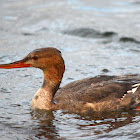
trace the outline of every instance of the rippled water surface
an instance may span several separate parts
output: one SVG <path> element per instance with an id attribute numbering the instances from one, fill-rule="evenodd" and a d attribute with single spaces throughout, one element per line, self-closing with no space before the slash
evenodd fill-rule
<path id="1" fill-rule="evenodd" d="M 6 63 L 21 59 L 22 58 L 31 51 L 37 48 L 52 46 L 58 48 L 62 52 L 66 65 L 66 71 L 62 82 L 61 87 L 72 81 L 84 78 L 103 74 L 110 75 L 133 74 L 140 74 L 140 2 L 137 0 L 120 0 L 116 1 L 108 0 L 59 0 L 47 1 L 41 0 L 0 0 L 0 63 Z M 42 71 L 32 68 L 30 69 L 26 69 L 0 70 L 0 127 L 1 135 L 0 139 L 4 140 L 8 139 L 12 140 L 19 139 L 74 139 L 125 139 L 140 139 L 140 113 L 133 110 L 126 112 L 114 112 L 101 114 L 95 113 L 85 116 L 65 112 L 61 110 L 50 112 L 32 112 L 30 109 L 30 103 L 34 94 L 41 85 L 43 76 Z"/>

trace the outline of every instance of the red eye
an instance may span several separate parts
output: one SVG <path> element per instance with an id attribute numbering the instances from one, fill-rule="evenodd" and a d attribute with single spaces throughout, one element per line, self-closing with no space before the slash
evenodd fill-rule
<path id="1" fill-rule="evenodd" d="M 32 59 L 34 60 L 38 60 L 38 57 L 37 56 L 33 56 Z"/>

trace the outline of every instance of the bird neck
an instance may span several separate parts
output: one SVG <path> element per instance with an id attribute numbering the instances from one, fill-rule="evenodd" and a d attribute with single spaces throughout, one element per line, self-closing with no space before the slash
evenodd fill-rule
<path id="1" fill-rule="evenodd" d="M 53 109 L 55 108 L 55 104 L 53 102 L 53 98 L 59 87 L 62 79 L 63 75 L 64 72 L 55 68 L 50 68 L 46 70 L 43 70 L 44 74 L 44 81 L 42 86 L 37 92 L 34 96 L 34 98 L 32 100 L 31 108 L 34 109 Z"/>
<path id="2" fill-rule="evenodd" d="M 57 68 L 57 69 L 54 67 L 51 68 L 46 69 L 48 70 L 43 70 L 44 74 L 44 81 L 42 87 L 42 89 L 46 90 L 47 93 L 50 94 L 50 97 L 52 101 L 55 94 L 59 88 L 63 75 L 64 72 Z"/>

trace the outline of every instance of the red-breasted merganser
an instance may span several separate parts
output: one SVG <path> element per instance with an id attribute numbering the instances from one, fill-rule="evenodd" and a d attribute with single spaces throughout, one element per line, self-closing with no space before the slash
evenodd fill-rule
<path id="1" fill-rule="evenodd" d="M 40 68 L 44 73 L 44 81 L 42 86 L 37 92 L 34 96 L 32 100 L 31 107 L 33 109 L 42 109 L 51 110 L 62 109 L 77 113 L 82 113 L 93 110 L 94 111 L 112 111 L 116 110 L 125 109 L 135 108 L 140 102 L 140 84 L 135 84 L 140 82 L 140 75 L 133 75 L 111 76 L 98 76 L 77 81 L 71 83 L 59 90 L 58 89 L 60 85 L 65 69 L 65 65 L 60 51 L 55 48 L 47 47 L 49 48 L 45 48 L 37 49 L 30 53 L 22 60 L 7 64 L 0 65 L 0 68 L 9 69 L 14 68 L 18 68 L 31 67 Z"/>

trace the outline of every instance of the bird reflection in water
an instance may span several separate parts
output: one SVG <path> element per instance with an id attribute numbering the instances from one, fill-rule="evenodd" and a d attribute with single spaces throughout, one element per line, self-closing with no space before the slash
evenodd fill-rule
<path id="1" fill-rule="evenodd" d="M 83 130 L 90 130 L 90 135 L 97 135 L 101 134 L 108 133 L 114 130 L 129 124 L 132 123 L 137 123 L 138 119 L 137 121 L 135 118 L 140 115 L 140 112 L 138 111 L 134 111 L 134 110 L 123 112 L 125 111 L 104 112 L 106 113 L 101 112 L 97 112 L 86 114 L 74 114 L 67 111 L 58 110 L 56 111 L 36 110 L 35 112 L 35 110 L 31 112 L 31 118 L 34 120 L 38 120 L 38 127 L 33 130 L 36 131 L 36 137 L 39 138 L 58 139 L 60 138 L 63 139 L 63 135 L 59 132 L 60 130 L 61 132 L 62 126 L 65 131 L 65 124 L 70 125 L 72 129 L 73 127 L 73 122 L 77 121 L 76 122 L 78 123 L 74 123 L 75 126 L 78 132 L 79 132 Z M 61 128 L 59 128 L 59 127 L 61 123 Z M 63 116 L 67 115 L 66 116 L 66 117 Z M 81 133 L 82 136 L 82 131 Z"/>

